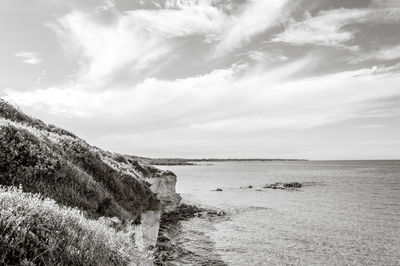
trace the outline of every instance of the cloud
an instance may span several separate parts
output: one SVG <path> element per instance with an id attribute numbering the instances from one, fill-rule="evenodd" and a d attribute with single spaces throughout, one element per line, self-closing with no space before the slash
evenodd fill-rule
<path id="1" fill-rule="evenodd" d="M 257 131 L 280 128 L 296 130 L 330 124 L 355 118 L 378 117 L 400 115 L 400 109 L 384 99 L 400 97 L 398 87 L 400 76 L 386 68 L 366 68 L 355 71 L 343 72 L 311 78 L 295 79 L 290 77 L 300 72 L 311 62 L 309 57 L 296 62 L 292 62 L 271 70 L 254 71 L 244 66 L 235 66 L 225 69 L 215 70 L 205 75 L 171 81 L 154 79 L 148 79 L 129 89 L 112 88 L 101 92 L 83 90 L 78 86 L 60 87 L 22 92 L 9 89 L 5 91 L 6 99 L 31 108 L 41 107 L 41 111 L 58 116 L 74 117 L 74 121 L 85 121 L 85 125 L 94 124 L 98 121 L 115 133 L 130 132 L 150 132 L 183 128 L 190 128 L 210 132 L 247 132 L 251 134 Z"/>
<path id="2" fill-rule="evenodd" d="M 400 9 L 387 1 L 385 5 L 377 5 L 377 1 L 371 8 L 355 9 L 347 9 L 343 8 L 331 10 L 323 10 L 313 17 L 310 13 L 306 12 L 302 21 L 291 20 L 284 31 L 274 36 L 271 40 L 273 42 L 281 42 L 299 45 L 309 44 L 313 45 L 337 47 L 353 49 L 357 47 L 349 47 L 346 43 L 354 39 L 355 35 L 359 30 L 355 25 L 365 23 L 378 23 L 395 24 L 400 23 Z"/>
<path id="3" fill-rule="evenodd" d="M 123 71 L 127 71 L 130 75 L 134 75 L 149 68 L 173 52 L 181 42 L 180 37 L 194 35 L 203 35 L 210 39 L 222 26 L 224 21 L 223 14 L 216 8 L 204 2 L 189 6 L 183 5 L 174 9 L 140 10 L 127 11 L 122 14 L 115 12 L 113 21 L 109 23 L 102 21 L 98 16 L 76 10 L 58 19 L 57 22 L 49 25 L 57 34 L 65 51 L 76 53 L 80 59 L 81 70 L 78 76 L 79 82 L 93 83 L 97 86 L 104 86 Z"/>
<path id="4" fill-rule="evenodd" d="M 33 65 L 40 64 L 42 61 L 38 53 L 34 52 L 26 51 L 20 51 L 15 54 L 15 57 L 20 58 L 24 63 Z"/>
<path id="5" fill-rule="evenodd" d="M 220 39 L 221 39 L 216 48 L 216 55 L 222 55 L 235 49 L 240 47 L 251 40 L 250 39 L 277 24 L 283 13 L 283 10 L 288 0 L 272 0 L 268 1 L 262 0 L 252 0 L 247 3 L 238 15 L 233 16 L 231 21 L 228 21 L 226 30 L 221 34 Z"/>
<path id="6" fill-rule="evenodd" d="M 59 19 L 57 24 L 51 25 L 52 29 L 57 33 L 65 50 L 68 52 L 74 51 L 80 58 L 81 69 L 78 75 L 81 82 L 92 82 L 99 85 L 107 83 L 113 76 L 117 72 L 125 68 L 132 69 L 133 72 L 145 69 L 153 62 L 158 60 L 170 51 L 170 46 L 168 42 L 163 43 L 161 37 L 148 33 L 127 15 L 119 16 L 116 22 L 110 25 L 97 21 L 95 17 L 87 13 L 73 11 L 73 12 Z"/>
<path id="7" fill-rule="evenodd" d="M 269 51 L 250 51 L 246 53 L 248 57 L 252 60 L 259 62 L 269 62 L 273 63 L 284 62 L 290 59 L 290 58 L 282 54 L 282 51 L 274 49 L 275 50 Z"/>
<path id="8" fill-rule="evenodd" d="M 115 8 L 115 6 L 114 2 L 110 0 L 105 0 L 103 4 L 99 6 L 95 9 L 95 13 L 99 15 L 103 12 L 110 10 Z"/>
<path id="9" fill-rule="evenodd" d="M 283 32 L 278 34 L 272 38 L 271 42 L 283 42 L 298 45 L 307 44 L 342 47 L 344 43 L 350 41 L 354 36 L 354 31 L 342 29 L 344 26 L 355 23 L 365 18 L 367 11 L 362 10 L 337 9 L 339 10 L 323 11 L 319 12 L 314 18 L 310 13 L 305 13 L 304 20 L 299 22 L 292 20 Z"/>
<path id="10" fill-rule="evenodd" d="M 205 35 L 207 39 L 214 39 L 218 33 L 222 30 L 227 19 L 227 17 L 221 10 L 216 7 L 211 5 L 208 1 L 200 1 L 196 3 L 189 1 L 176 4 L 177 5 L 168 4 L 166 9 L 154 10 L 136 10 L 125 12 L 130 19 L 138 23 L 144 28 L 150 31 L 168 38 L 170 38 L 193 35 Z"/>
<path id="11" fill-rule="evenodd" d="M 396 46 L 393 46 L 383 47 L 379 49 L 366 52 L 350 57 L 346 60 L 351 63 L 359 63 L 365 61 L 373 60 L 386 61 L 398 59 L 400 59 L 400 45 Z"/>

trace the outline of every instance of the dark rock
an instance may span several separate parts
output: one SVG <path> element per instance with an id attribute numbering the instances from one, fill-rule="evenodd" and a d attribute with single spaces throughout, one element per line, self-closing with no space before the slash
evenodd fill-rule
<path id="1" fill-rule="evenodd" d="M 298 188 L 302 187 L 302 184 L 298 182 L 293 182 L 289 183 L 285 183 L 283 186 L 286 188 Z"/>
<path id="2" fill-rule="evenodd" d="M 162 235 L 158 237 L 158 242 L 163 243 L 168 242 L 171 240 L 167 237 Z"/>
<path id="3" fill-rule="evenodd" d="M 253 186 L 251 185 L 249 186 L 247 187 L 249 188 L 253 188 Z"/>
<path id="4" fill-rule="evenodd" d="M 264 186 L 263 188 L 281 189 L 292 189 L 301 188 L 302 186 L 302 184 L 298 182 L 282 183 L 278 182 L 278 183 L 269 184 Z"/>
<path id="5" fill-rule="evenodd" d="M 223 191 L 221 188 L 217 188 L 216 191 L 220 192 Z"/>
<path id="6" fill-rule="evenodd" d="M 210 210 L 212 211 L 208 211 L 207 214 L 210 216 L 224 216 L 226 213 L 224 211 L 218 210 L 219 211 L 215 210 Z"/>

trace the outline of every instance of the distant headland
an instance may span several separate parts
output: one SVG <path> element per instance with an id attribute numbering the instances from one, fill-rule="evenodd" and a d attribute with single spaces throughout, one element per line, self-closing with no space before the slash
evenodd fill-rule
<path id="1" fill-rule="evenodd" d="M 277 159 L 255 158 L 204 158 L 198 159 L 176 158 L 153 158 L 141 157 L 126 155 L 127 157 L 141 161 L 147 164 L 154 165 L 195 165 L 199 162 L 264 162 L 287 161 L 309 161 L 306 159 Z"/>

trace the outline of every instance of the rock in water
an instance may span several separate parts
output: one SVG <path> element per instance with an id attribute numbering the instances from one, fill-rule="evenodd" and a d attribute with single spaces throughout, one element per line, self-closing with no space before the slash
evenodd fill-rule
<path id="1" fill-rule="evenodd" d="M 298 182 L 283 183 L 277 182 L 278 183 L 269 184 L 264 186 L 263 188 L 281 189 L 292 189 L 301 188 L 302 186 L 302 184 Z"/>
<path id="2" fill-rule="evenodd" d="M 302 186 L 302 184 L 298 182 L 292 182 L 290 183 L 286 183 L 282 185 L 286 188 L 301 188 Z"/>

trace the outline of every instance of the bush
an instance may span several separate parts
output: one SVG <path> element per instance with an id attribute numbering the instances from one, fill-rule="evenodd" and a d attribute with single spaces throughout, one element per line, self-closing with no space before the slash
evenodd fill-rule
<path id="1" fill-rule="evenodd" d="M 14 187 L 0 187 L 0 265 L 131 265 L 150 265 L 146 257 L 133 248 L 130 234 L 119 232 L 108 226 L 104 220 L 92 220 L 85 218 L 82 212 L 76 209 L 60 206 L 53 200 L 44 198 L 37 194 L 25 193 Z"/>
<path id="2" fill-rule="evenodd" d="M 12 121 L 17 122 L 23 123 L 40 130 L 46 130 L 50 132 L 55 133 L 59 135 L 65 135 L 76 138 L 76 136 L 70 132 L 63 129 L 58 128 L 53 125 L 46 125 L 45 123 L 38 119 L 33 118 L 25 114 L 24 113 L 5 101 L 1 99 L 0 100 L 0 116 Z"/>
<path id="3" fill-rule="evenodd" d="M 65 157 L 71 162 L 93 178 L 98 183 L 102 185 L 110 194 L 116 202 L 134 216 L 140 215 L 144 210 L 157 210 L 161 207 L 159 201 L 155 195 L 146 184 L 125 173 L 116 170 L 102 160 L 100 153 L 94 151 L 90 149 L 83 143 L 79 141 L 73 141 L 63 145 L 65 149 Z"/>
<path id="4" fill-rule="evenodd" d="M 159 201 L 146 184 L 129 175 L 116 170 L 104 162 L 98 152 L 83 141 L 71 138 L 60 138 L 58 142 L 52 142 L 44 137 L 38 137 L 25 128 L 18 128 L 9 124 L 0 126 L 0 185 L 17 186 L 21 184 L 26 192 L 40 193 L 46 197 L 52 198 L 63 205 L 75 207 L 85 210 L 90 217 L 96 218 L 102 216 L 112 217 L 116 216 L 123 219 L 136 219 L 144 210 L 157 210 L 160 206 Z"/>
<path id="5" fill-rule="evenodd" d="M 21 180 L 28 179 L 30 184 L 41 179 L 46 179 L 52 176 L 58 167 L 58 161 L 51 153 L 47 147 L 35 136 L 26 130 L 24 129 L 19 129 L 11 125 L 7 126 L 0 126 L 0 182 L 4 185 L 16 185 L 21 183 Z"/>

